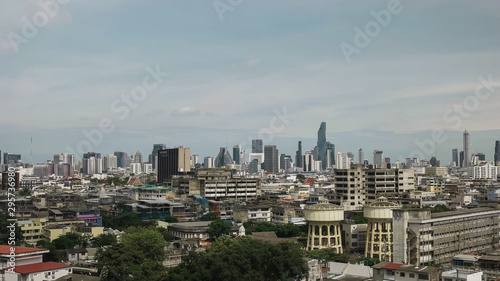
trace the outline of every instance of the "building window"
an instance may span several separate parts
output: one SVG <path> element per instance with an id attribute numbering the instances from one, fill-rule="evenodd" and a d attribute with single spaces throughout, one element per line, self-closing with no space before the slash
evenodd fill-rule
<path id="1" fill-rule="evenodd" d="M 400 277 L 405 277 L 405 273 L 404 272 L 400 272 Z"/>
<path id="2" fill-rule="evenodd" d="M 409 275 L 410 278 L 415 278 L 415 274 L 411 273 Z"/>
<path id="3" fill-rule="evenodd" d="M 419 274 L 418 277 L 419 280 L 428 280 L 429 278 L 428 279 L 428 274 Z"/>

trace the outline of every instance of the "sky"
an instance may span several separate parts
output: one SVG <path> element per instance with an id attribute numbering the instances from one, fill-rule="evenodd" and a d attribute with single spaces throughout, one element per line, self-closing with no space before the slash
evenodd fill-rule
<path id="1" fill-rule="evenodd" d="M 336 152 L 356 152 L 362 147 L 368 160 L 374 149 L 381 150 L 394 161 L 412 156 L 427 159 L 436 155 L 445 165 L 450 161 L 452 148 L 462 149 L 462 132 L 467 129 L 470 133 L 473 153 L 482 152 L 492 162 L 495 141 L 500 139 L 499 109 L 500 105 L 500 3 L 496 1 L 378 1 L 218 0 L 214 1 L 46 0 L 1 0 L 0 6 L 0 151 L 22 153 L 24 162 L 31 162 L 30 151 L 32 138 L 33 162 L 44 162 L 57 153 L 67 152 L 80 154 L 89 150 L 111 155 L 116 149 L 134 154 L 139 149 L 147 160 L 154 143 L 164 143 L 167 147 L 190 146 L 192 154 L 215 157 L 221 147 L 239 144 L 249 153 L 251 138 L 264 138 L 264 144 L 276 144 L 280 152 L 294 156 L 299 139 L 305 152 L 314 148 L 320 123 L 327 122 L 327 139 L 336 145 Z"/>

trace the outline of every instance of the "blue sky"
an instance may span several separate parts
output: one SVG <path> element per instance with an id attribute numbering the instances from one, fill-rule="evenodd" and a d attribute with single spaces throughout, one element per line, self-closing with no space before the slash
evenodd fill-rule
<path id="1" fill-rule="evenodd" d="M 499 117 L 500 95 L 500 35 L 500 4 L 496 1 L 400 1 L 398 5 L 393 1 L 226 1 L 133 1 L 61 0 L 56 13 L 28 37 L 23 32 L 28 22 L 35 25 L 34 15 L 46 13 L 37 0 L 5 0 L 0 3 L 0 150 L 29 155 L 29 139 L 33 136 L 34 162 L 42 162 L 88 139 L 81 130 L 94 131 L 103 119 L 110 119 L 115 130 L 104 135 L 91 149 L 105 154 L 119 149 L 130 153 L 139 150 L 146 156 L 151 152 L 153 143 L 164 143 L 170 147 L 184 145 L 202 157 L 217 154 L 220 146 L 246 145 L 249 139 L 259 136 L 259 132 L 272 132 L 272 136 L 266 135 L 267 144 L 277 144 L 280 153 L 295 154 L 297 140 L 304 141 L 304 150 L 312 150 L 320 123 L 327 122 L 328 139 L 342 152 L 364 149 L 366 159 L 375 148 L 392 158 L 406 157 L 413 151 L 422 149 L 415 143 L 433 140 L 431 130 L 443 129 L 447 140 L 439 141 L 432 153 L 445 162 L 450 160 L 452 148 L 461 148 L 461 132 L 465 129 L 471 130 L 472 152 L 484 152 L 491 161 L 494 141 L 500 139 Z M 135 105 L 125 119 L 111 109 L 113 102 L 142 84 L 148 66 L 170 74 Z M 367 46 L 355 47 L 356 27 L 366 33 L 366 27 L 377 21 L 372 14 L 384 13 L 391 4 L 400 9 L 372 36 Z M 347 60 L 340 46 L 343 42 L 359 49 Z M 474 91 L 483 84 L 479 77 L 492 81 L 481 89 L 483 99 L 477 98 Z M 285 124 L 275 115 L 284 109 L 292 116 Z M 220 18 L 213 4 L 230 8 Z M 11 39 L 14 34 L 24 39 L 16 48 Z M 462 116 L 454 106 L 469 104 Z"/>

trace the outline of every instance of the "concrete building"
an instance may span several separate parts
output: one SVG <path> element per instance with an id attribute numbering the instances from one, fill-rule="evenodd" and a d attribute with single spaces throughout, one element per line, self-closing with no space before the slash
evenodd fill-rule
<path id="1" fill-rule="evenodd" d="M 263 140 L 261 139 L 253 139 L 252 142 L 252 153 L 264 153 L 263 148 Z"/>
<path id="2" fill-rule="evenodd" d="M 386 166 L 384 164 L 384 162 L 383 151 L 375 150 L 374 149 L 373 156 L 373 167 L 376 168 L 386 168 Z"/>
<path id="3" fill-rule="evenodd" d="M 333 248 L 336 253 L 343 253 L 341 233 L 340 225 L 344 218 L 344 211 L 342 207 L 330 204 L 319 203 L 321 204 L 309 205 L 304 206 L 304 216 L 309 225 L 307 244 L 307 250 L 321 249 L 326 248 Z"/>
<path id="4" fill-rule="evenodd" d="M 387 280 L 396 281 L 440 281 L 442 269 L 435 267 L 428 266 L 422 267 L 417 267 L 413 265 L 404 265 L 400 263 L 383 262 L 373 266 L 373 281 L 389 281 Z"/>
<path id="5" fill-rule="evenodd" d="M 204 162 L 203 167 L 206 169 L 210 168 L 214 168 L 214 158 L 209 156 L 208 156 L 204 158 Z"/>
<path id="6" fill-rule="evenodd" d="M 442 272 L 441 277 L 441 281 L 483 281 L 483 272 L 464 270 L 453 269 L 448 271 Z"/>
<path id="7" fill-rule="evenodd" d="M 335 195 L 331 198 L 331 202 L 338 205 L 343 206 L 344 210 L 348 211 L 357 210 L 361 210 L 366 200 L 365 182 L 366 172 L 365 166 L 361 164 L 351 165 L 351 169 L 335 169 L 334 173 Z"/>
<path id="8" fill-rule="evenodd" d="M 471 150 L 470 135 L 468 131 L 466 129 L 463 134 L 463 148 L 464 156 L 463 163 L 463 167 L 467 168 L 470 166 L 471 156 Z"/>
<path id="9" fill-rule="evenodd" d="M 266 145 L 264 148 L 264 170 L 271 173 L 276 174 L 279 172 L 279 157 L 278 150 L 275 145 Z"/>
<path id="10" fill-rule="evenodd" d="M 482 164 L 473 167 L 473 175 L 472 175 L 474 179 L 494 179 L 496 180 L 500 175 L 500 166 L 495 166 L 489 163 L 484 163 L 484 161 Z"/>
<path id="11" fill-rule="evenodd" d="M 179 147 L 177 148 L 168 149 L 162 150 L 158 150 L 158 170 L 157 168 L 158 182 L 161 184 L 165 182 L 174 175 L 185 172 L 189 172 L 191 167 L 190 162 L 190 148 Z"/>
<path id="12" fill-rule="evenodd" d="M 375 203 L 367 204 L 364 208 L 364 216 L 368 219 L 366 239 L 365 257 L 375 258 L 381 261 L 387 261 L 392 262 L 393 226 L 392 220 L 393 216 L 392 210 L 401 207 L 398 203 L 388 202 L 385 197 L 379 197 Z"/>
<path id="13" fill-rule="evenodd" d="M 157 168 L 158 158 L 157 154 L 159 150 L 165 150 L 166 148 L 165 144 L 154 144 L 151 156 L 152 167 L 155 172 Z"/>
<path id="14" fill-rule="evenodd" d="M 499 246 L 499 236 L 500 210 L 489 207 L 481 207 L 479 208 L 445 212 L 431 214 L 430 210 L 420 209 L 405 209 L 393 210 L 393 260 L 418 265 L 431 262 L 438 264 L 448 264 L 455 255 L 488 249 Z"/>
<path id="15" fill-rule="evenodd" d="M 233 209 L 233 216 L 234 220 L 237 220 L 243 222 L 271 222 L 272 212 L 272 208 L 267 205 L 247 205 L 245 206 L 238 206 Z"/>
<path id="16" fill-rule="evenodd" d="M 343 222 L 343 230 L 345 233 L 345 246 L 344 252 L 348 254 L 364 254 L 366 246 L 367 224 L 356 224 L 352 222 Z"/>

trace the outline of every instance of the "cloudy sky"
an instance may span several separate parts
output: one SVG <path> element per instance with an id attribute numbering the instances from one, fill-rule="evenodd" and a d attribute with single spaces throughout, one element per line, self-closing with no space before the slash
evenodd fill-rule
<path id="1" fill-rule="evenodd" d="M 248 150 L 249 139 L 263 137 L 266 144 L 276 144 L 281 153 L 294 154 L 298 140 L 304 141 L 304 150 L 312 150 L 320 123 L 327 122 L 328 139 L 342 152 L 364 150 L 367 159 L 375 148 L 394 159 L 415 155 L 427 158 L 435 154 L 444 162 L 450 161 L 452 147 L 461 149 L 463 129 L 471 130 L 472 152 L 484 152 L 491 161 L 494 141 L 500 139 L 499 113 L 500 103 L 500 3 L 496 1 L 305 1 L 292 0 L 260 1 L 238 0 L 200 1 L 57 0 L 1 0 L 0 6 L 0 150 L 23 154 L 24 161 L 29 161 L 30 141 L 33 137 L 33 162 L 43 162 L 56 153 L 91 150 L 107 154 L 119 149 L 129 153 L 141 150 L 145 158 L 151 152 L 153 143 L 165 143 L 168 147 L 185 146 L 201 156 L 216 156 L 220 146 L 242 145 Z"/>

